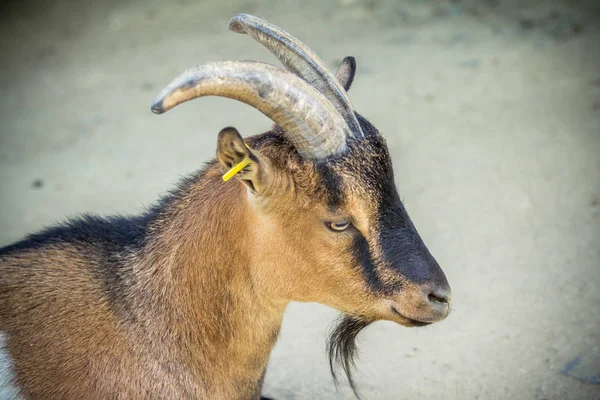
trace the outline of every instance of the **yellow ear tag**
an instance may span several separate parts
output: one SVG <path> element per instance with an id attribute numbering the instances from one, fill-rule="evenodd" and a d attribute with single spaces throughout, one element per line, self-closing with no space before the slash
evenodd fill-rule
<path id="1" fill-rule="evenodd" d="M 229 180 L 238 173 L 244 168 L 248 165 L 249 165 L 251 161 L 249 158 L 246 158 L 234 166 L 230 169 L 223 175 L 222 180 L 226 182 Z M 244 143 L 248 149 L 250 149 L 248 145 Z"/>

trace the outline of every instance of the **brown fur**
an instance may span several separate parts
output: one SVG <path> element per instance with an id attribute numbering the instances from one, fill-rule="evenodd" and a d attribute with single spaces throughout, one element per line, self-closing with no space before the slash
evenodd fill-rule
<path id="1" fill-rule="evenodd" d="M 56 243 L 40 249 L 9 254 L 0 258 L 0 328 L 6 332 L 8 349 L 15 362 L 18 385 L 26 398 L 145 398 L 149 395 L 162 398 L 247 398 L 252 394 L 265 369 L 269 353 L 277 337 L 286 301 L 265 297 L 268 288 L 255 285 L 250 268 L 260 260 L 253 260 L 252 239 L 246 232 L 249 219 L 243 186 L 235 183 L 225 184 L 219 180 L 223 169 L 214 162 L 203 175 L 170 204 L 152 225 L 149 244 L 144 248 L 124 255 L 131 270 L 125 307 L 133 313 L 125 320 L 113 310 L 90 268 L 101 268 L 102 258 L 95 249 L 66 243 Z"/>
<path id="2" fill-rule="evenodd" d="M 315 300 L 306 288 L 314 283 L 307 271 L 295 270 L 304 288 L 287 285 L 289 278 L 278 264 L 286 250 L 277 244 L 281 236 L 298 229 L 296 218 L 312 205 L 305 193 L 316 192 L 317 176 L 309 164 L 304 164 L 280 138 L 271 137 L 261 145 L 276 171 L 292 170 L 295 180 L 273 183 L 279 193 L 286 193 L 288 202 L 274 201 L 256 206 L 287 219 L 287 223 L 259 240 L 251 233 L 266 223 L 248 210 L 247 194 L 242 185 L 221 182 L 222 167 L 214 163 L 166 207 L 150 228 L 150 240 L 144 248 L 120 255 L 131 268 L 125 302 L 116 306 L 132 313 L 125 318 L 115 311 L 90 269 L 101 268 L 105 261 L 96 248 L 69 243 L 55 243 L 35 250 L 12 253 L 1 257 L 0 300 L 0 328 L 6 332 L 8 349 L 15 362 L 17 384 L 26 398 L 143 398 L 150 395 L 165 398 L 247 398 L 253 393 L 264 372 L 270 351 L 276 340 L 285 306 L 291 298 Z M 300 210 L 292 209 L 298 199 Z M 306 248 L 305 255 L 315 250 Z"/>

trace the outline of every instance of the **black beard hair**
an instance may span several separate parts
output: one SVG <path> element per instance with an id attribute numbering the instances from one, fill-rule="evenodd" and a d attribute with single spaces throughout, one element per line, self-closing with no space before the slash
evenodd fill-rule
<path id="1" fill-rule="evenodd" d="M 337 389 L 339 383 L 336 370 L 341 366 L 348 380 L 350 386 L 356 397 L 360 400 L 360 395 L 357 387 L 352 375 L 358 351 L 356 343 L 356 337 L 361 331 L 372 323 L 372 321 L 356 316 L 346 315 L 342 315 L 337 321 L 329 336 L 327 343 L 327 352 L 329 356 L 329 361 L 331 373 Z"/>

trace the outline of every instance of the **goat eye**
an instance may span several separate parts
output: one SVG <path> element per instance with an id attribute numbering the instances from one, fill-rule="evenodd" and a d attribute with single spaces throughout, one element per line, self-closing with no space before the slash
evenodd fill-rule
<path id="1" fill-rule="evenodd" d="M 329 222 L 326 224 L 331 230 L 336 231 L 343 231 L 347 229 L 350 225 L 350 221 L 346 220 L 342 221 L 336 222 Z"/>

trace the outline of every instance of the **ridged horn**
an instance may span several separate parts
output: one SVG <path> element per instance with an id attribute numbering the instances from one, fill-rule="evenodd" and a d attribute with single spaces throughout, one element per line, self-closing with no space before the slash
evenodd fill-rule
<path id="1" fill-rule="evenodd" d="M 348 128 L 344 119 L 324 96 L 305 81 L 288 71 L 265 63 L 250 61 L 228 61 L 203 64 L 185 71 L 176 78 L 159 94 L 152 106 L 152 112 L 159 114 L 165 112 L 179 104 L 199 97 L 212 95 L 226 97 L 243 102 L 257 109 L 278 125 L 282 127 L 291 142 L 303 158 L 319 160 L 341 153 L 346 149 L 346 142 Z"/>
<path id="2" fill-rule="evenodd" d="M 319 91 L 331 102 L 344 118 L 350 128 L 350 135 L 360 138 L 364 136 L 359 123 L 354 113 L 354 109 L 346 92 L 343 87 L 318 56 L 312 50 L 299 40 L 280 28 L 262 19 L 248 14 L 241 13 L 234 16 L 229 22 L 229 29 L 235 32 L 250 35 L 278 58 L 287 69 L 299 76 Z"/>

